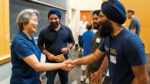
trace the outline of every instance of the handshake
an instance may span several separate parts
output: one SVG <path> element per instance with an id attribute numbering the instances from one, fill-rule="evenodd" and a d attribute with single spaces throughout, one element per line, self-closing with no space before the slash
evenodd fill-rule
<path id="1" fill-rule="evenodd" d="M 68 59 L 70 60 L 65 60 L 65 61 L 61 63 L 61 69 L 67 71 L 71 71 L 76 65 L 76 60 L 74 60 Z"/>

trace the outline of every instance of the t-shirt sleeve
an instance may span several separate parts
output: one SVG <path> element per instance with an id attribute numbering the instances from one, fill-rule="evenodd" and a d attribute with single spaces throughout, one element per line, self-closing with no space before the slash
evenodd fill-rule
<path id="1" fill-rule="evenodd" d="M 146 64 L 146 57 L 144 45 L 142 41 L 137 37 L 134 37 L 130 36 L 127 40 L 125 44 L 125 48 L 124 51 L 128 61 L 131 66 L 135 66 L 139 65 Z"/>
<path id="2" fill-rule="evenodd" d="M 39 48 L 41 51 L 42 52 L 45 48 L 43 46 L 45 42 L 44 35 L 45 32 L 41 31 L 38 37 L 38 41 L 37 44 Z"/>
<path id="3" fill-rule="evenodd" d="M 74 46 L 75 43 L 72 33 L 71 29 L 70 31 L 69 29 L 69 37 L 68 42 L 73 44 Z"/>
<path id="4" fill-rule="evenodd" d="M 104 48 L 105 40 L 102 40 L 102 41 L 98 48 L 100 50 L 103 52 L 105 52 L 105 46 Z"/>
<path id="5" fill-rule="evenodd" d="M 26 42 L 23 40 L 19 40 L 15 43 L 14 48 L 14 49 L 18 57 L 21 59 L 23 58 L 31 55 L 34 54 L 32 50 L 27 43 L 28 42 Z"/>

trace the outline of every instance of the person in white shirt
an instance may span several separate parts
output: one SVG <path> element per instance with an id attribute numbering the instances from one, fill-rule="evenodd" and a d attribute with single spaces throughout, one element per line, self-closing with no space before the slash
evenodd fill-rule
<path id="1" fill-rule="evenodd" d="M 82 19 L 82 21 L 80 21 L 79 26 L 78 30 L 77 28 L 77 33 L 78 41 L 80 49 L 80 52 L 82 52 L 83 44 L 82 40 L 82 36 L 85 31 L 87 31 L 86 26 L 86 25 L 88 22 L 86 20 L 86 16 L 83 16 Z"/>

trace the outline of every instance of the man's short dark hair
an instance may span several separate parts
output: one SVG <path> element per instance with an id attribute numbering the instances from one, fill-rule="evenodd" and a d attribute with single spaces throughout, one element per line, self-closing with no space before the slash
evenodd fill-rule
<path id="1" fill-rule="evenodd" d="M 91 30 L 92 28 L 92 23 L 88 23 L 86 26 L 87 30 Z"/>
<path id="2" fill-rule="evenodd" d="M 133 9 L 128 9 L 127 13 L 128 11 L 128 13 L 132 13 L 134 16 L 135 12 Z"/>
<path id="3" fill-rule="evenodd" d="M 93 14 L 91 15 L 97 14 L 95 15 L 100 16 L 100 11 L 102 10 L 97 10 L 93 11 Z"/>

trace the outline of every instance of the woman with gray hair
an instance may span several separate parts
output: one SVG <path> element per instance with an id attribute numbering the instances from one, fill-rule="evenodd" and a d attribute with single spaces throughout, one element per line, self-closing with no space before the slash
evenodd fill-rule
<path id="1" fill-rule="evenodd" d="M 17 17 L 16 23 L 18 24 L 20 32 L 17 34 L 12 43 L 11 48 L 11 55 L 12 61 L 11 59 L 12 67 L 12 73 L 11 77 L 10 84 L 37 84 L 42 83 L 42 80 L 40 80 L 40 72 L 38 71 L 47 71 L 51 70 L 60 69 L 69 70 L 66 65 L 67 65 L 68 61 L 66 61 L 62 63 L 40 63 L 39 60 L 40 62 L 41 53 L 38 47 L 35 43 L 35 41 L 31 34 L 35 33 L 37 30 L 38 24 L 38 20 L 39 12 L 37 10 L 29 9 L 25 9 L 21 11 Z"/>

